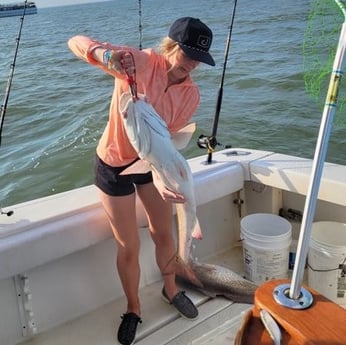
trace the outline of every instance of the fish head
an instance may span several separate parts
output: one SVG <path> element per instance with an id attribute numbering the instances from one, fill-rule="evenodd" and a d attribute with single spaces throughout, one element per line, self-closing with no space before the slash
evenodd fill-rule
<path id="1" fill-rule="evenodd" d="M 137 138 L 137 136 L 135 132 L 137 127 L 136 118 L 134 108 L 134 101 L 133 103 L 132 97 L 130 93 L 126 92 L 121 95 L 119 102 L 119 109 L 124 125 L 127 135 L 131 143 L 135 142 Z"/>
<path id="2" fill-rule="evenodd" d="M 119 109 L 126 133 L 130 142 L 140 158 L 148 160 L 149 162 L 167 160 L 170 153 L 170 146 L 173 146 L 167 125 L 150 103 L 148 103 L 144 95 L 139 95 L 139 100 L 133 100 L 132 94 L 126 92 L 121 95 L 119 102 Z M 160 159 L 156 159 L 158 155 Z"/>
<path id="3" fill-rule="evenodd" d="M 142 122 L 143 120 L 139 112 L 140 107 L 141 109 L 141 103 L 145 103 L 145 102 L 143 97 L 135 101 L 134 101 L 132 96 L 130 92 L 126 92 L 121 95 L 119 102 L 119 109 L 120 113 L 124 126 L 127 136 L 131 144 L 135 150 L 138 154 L 140 158 L 143 158 L 150 149 L 151 142 L 150 141 L 150 136 L 143 128 Z"/>

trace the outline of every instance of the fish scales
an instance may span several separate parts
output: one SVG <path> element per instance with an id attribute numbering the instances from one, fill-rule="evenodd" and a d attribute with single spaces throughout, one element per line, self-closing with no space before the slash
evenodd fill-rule
<path id="1" fill-rule="evenodd" d="M 203 286 L 202 288 L 196 287 L 203 292 L 203 293 L 212 297 L 222 296 L 235 302 L 244 303 L 254 303 L 254 295 L 258 286 L 250 281 L 245 279 L 235 272 L 225 267 L 196 261 L 191 261 L 191 267 L 197 278 Z"/>

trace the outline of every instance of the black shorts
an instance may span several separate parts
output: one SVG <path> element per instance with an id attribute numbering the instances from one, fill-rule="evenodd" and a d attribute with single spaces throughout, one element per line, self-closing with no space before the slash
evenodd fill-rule
<path id="1" fill-rule="evenodd" d="M 94 171 L 95 169 L 95 185 L 101 189 L 105 193 L 111 196 L 122 196 L 129 195 L 135 192 L 135 185 L 140 185 L 149 183 L 153 181 L 152 174 L 151 172 L 145 173 L 136 174 L 120 175 L 121 172 L 130 166 L 138 160 L 138 159 L 131 163 L 125 166 L 118 167 L 114 167 L 110 166 L 104 162 L 96 155 Z"/>

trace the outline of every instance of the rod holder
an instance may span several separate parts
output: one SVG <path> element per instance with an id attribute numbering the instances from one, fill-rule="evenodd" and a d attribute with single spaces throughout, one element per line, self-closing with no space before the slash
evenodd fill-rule
<path id="1" fill-rule="evenodd" d="M 301 309 L 301 310 L 309 308 L 312 305 L 313 301 L 313 297 L 311 293 L 306 289 L 303 287 L 301 287 L 300 293 L 297 299 L 290 298 L 289 291 L 290 293 L 290 284 L 281 284 L 276 287 L 273 292 L 273 296 L 276 302 L 281 305 L 292 309 Z"/>

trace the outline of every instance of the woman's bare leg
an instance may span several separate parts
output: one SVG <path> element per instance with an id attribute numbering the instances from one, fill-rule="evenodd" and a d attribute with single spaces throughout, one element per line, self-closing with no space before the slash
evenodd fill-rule
<path id="1" fill-rule="evenodd" d="M 172 232 L 172 204 L 163 200 L 155 187 L 152 183 L 142 185 L 137 185 L 137 192 L 145 208 L 149 221 L 151 235 L 156 247 L 156 260 L 163 277 L 165 289 L 166 293 L 170 299 L 180 292 L 175 282 L 175 272 L 176 268 L 175 259 L 177 251 L 176 244 Z"/>
<path id="2" fill-rule="evenodd" d="M 139 240 L 138 229 L 136 219 L 135 193 L 125 196 L 118 196 L 114 197 L 106 194 L 99 190 L 100 199 L 106 212 L 114 235 L 116 240 L 118 252 L 117 257 L 117 266 L 118 272 L 128 304 L 127 307 L 127 312 L 132 312 L 140 316 L 141 312 L 139 297 L 138 293 L 139 291 L 140 272 L 139 257 Z"/>

